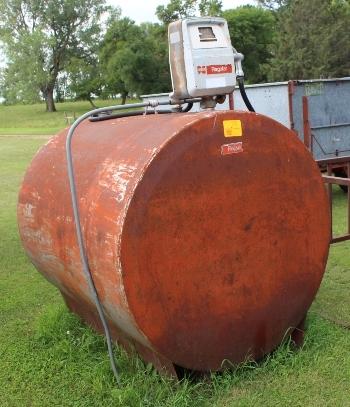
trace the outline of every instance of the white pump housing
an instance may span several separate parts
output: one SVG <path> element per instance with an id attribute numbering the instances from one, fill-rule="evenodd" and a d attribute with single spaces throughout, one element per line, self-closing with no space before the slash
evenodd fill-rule
<path id="1" fill-rule="evenodd" d="M 235 64 L 235 54 L 231 44 L 227 23 L 223 18 L 211 17 L 205 17 L 203 18 L 191 18 L 174 22 L 169 25 L 168 35 L 169 37 L 169 54 L 170 66 L 173 88 L 172 99 L 177 101 L 189 98 L 224 95 L 232 93 L 236 85 Z"/>

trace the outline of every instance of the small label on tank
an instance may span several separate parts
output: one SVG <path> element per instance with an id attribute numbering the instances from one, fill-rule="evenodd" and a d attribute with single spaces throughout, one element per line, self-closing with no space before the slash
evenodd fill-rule
<path id="1" fill-rule="evenodd" d="M 241 153 L 243 152 L 243 143 L 241 142 L 237 142 L 235 143 L 225 144 L 221 146 L 221 155 L 227 155 Z"/>
<path id="2" fill-rule="evenodd" d="M 241 120 L 224 120 L 223 122 L 224 132 L 224 136 L 227 137 L 241 137 L 242 135 L 242 125 Z"/>

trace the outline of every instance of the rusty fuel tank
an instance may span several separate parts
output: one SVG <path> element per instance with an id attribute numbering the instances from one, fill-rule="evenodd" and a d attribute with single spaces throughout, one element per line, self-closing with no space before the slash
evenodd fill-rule
<path id="1" fill-rule="evenodd" d="M 176 374 L 177 367 L 203 372 L 222 370 L 226 360 L 236 364 L 250 357 L 257 360 L 278 346 L 290 328 L 300 326 L 319 288 L 327 260 L 330 236 L 330 218 L 327 197 L 317 165 L 294 133 L 273 120 L 255 113 L 213 111 L 198 113 L 182 113 L 123 118 L 95 123 L 85 122 L 78 127 L 73 143 L 73 151 L 82 225 L 91 271 L 114 338 L 129 349 L 135 348 L 144 359 L 171 374 Z M 25 176 L 19 196 L 18 215 L 20 234 L 26 252 L 37 269 L 60 290 L 69 308 L 99 331 L 101 327 L 82 269 L 76 239 L 66 166 L 65 150 L 66 130 L 50 140 L 35 156 Z"/>

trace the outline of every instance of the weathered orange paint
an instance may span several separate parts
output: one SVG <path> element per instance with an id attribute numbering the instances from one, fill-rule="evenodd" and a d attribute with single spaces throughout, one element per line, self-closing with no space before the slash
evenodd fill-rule
<path id="1" fill-rule="evenodd" d="M 91 271 L 115 338 L 127 347 L 135 347 L 142 357 L 175 375 L 174 365 L 197 371 L 222 370 L 225 360 L 238 363 L 250 357 L 257 359 L 276 348 L 288 330 L 302 322 L 318 290 L 326 265 L 330 236 L 330 221 L 327 197 L 317 165 L 294 133 L 271 119 L 254 113 L 226 111 L 132 117 L 94 123 L 86 122 L 78 127 L 73 143 L 74 160 L 82 223 Z M 25 250 L 38 270 L 60 289 L 69 307 L 87 322 L 101 329 L 81 266 L 75 233 L 66 167 L 65 150 L 66 130 L 49 141 L 36 155 L 25 176 L 19 197 L 18 216 L 20 233 Z M 242 120 L 242 137 L 224 137 L 223 120 Z M 242 142 L 242 146 L 231 154 L 222 155 L 222 145 Z"/>

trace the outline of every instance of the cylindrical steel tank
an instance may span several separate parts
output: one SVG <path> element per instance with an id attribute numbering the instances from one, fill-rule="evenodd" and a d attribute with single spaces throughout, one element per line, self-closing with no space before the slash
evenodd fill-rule
<path id="1" fill-rule="evenodd" d="M 146 361 L 175 375 L 174 366 L 198 371 L 221 370 L 226 360 L 236 364 L 250 357 L 257 359 L 276 348 L 290 328 L 297 327 L 303 320 L 318 290 L 326 265 L 330 235 L 330 218 L 327 197 L 317 165 L 294 133 L 271 119 L 254 113 L 212 111 L 199 113 L 171 114 L 124 118 L 95 123 L 85 122 L 78 127 L 73 143 L 73 151 L 82 224 L 91 271 L 114 337 L 127 347 L 135 348 Z M 19 196 L 18 215 L 20 235 L 25 249 L 36 268 L 61 291 L 69 308 L 99 330 L 100 324 L 82 270 L 76 239 L 66 166 L 65 150 L 66 130 L 50 140 L 35 156 L 25 176 Z"/>

